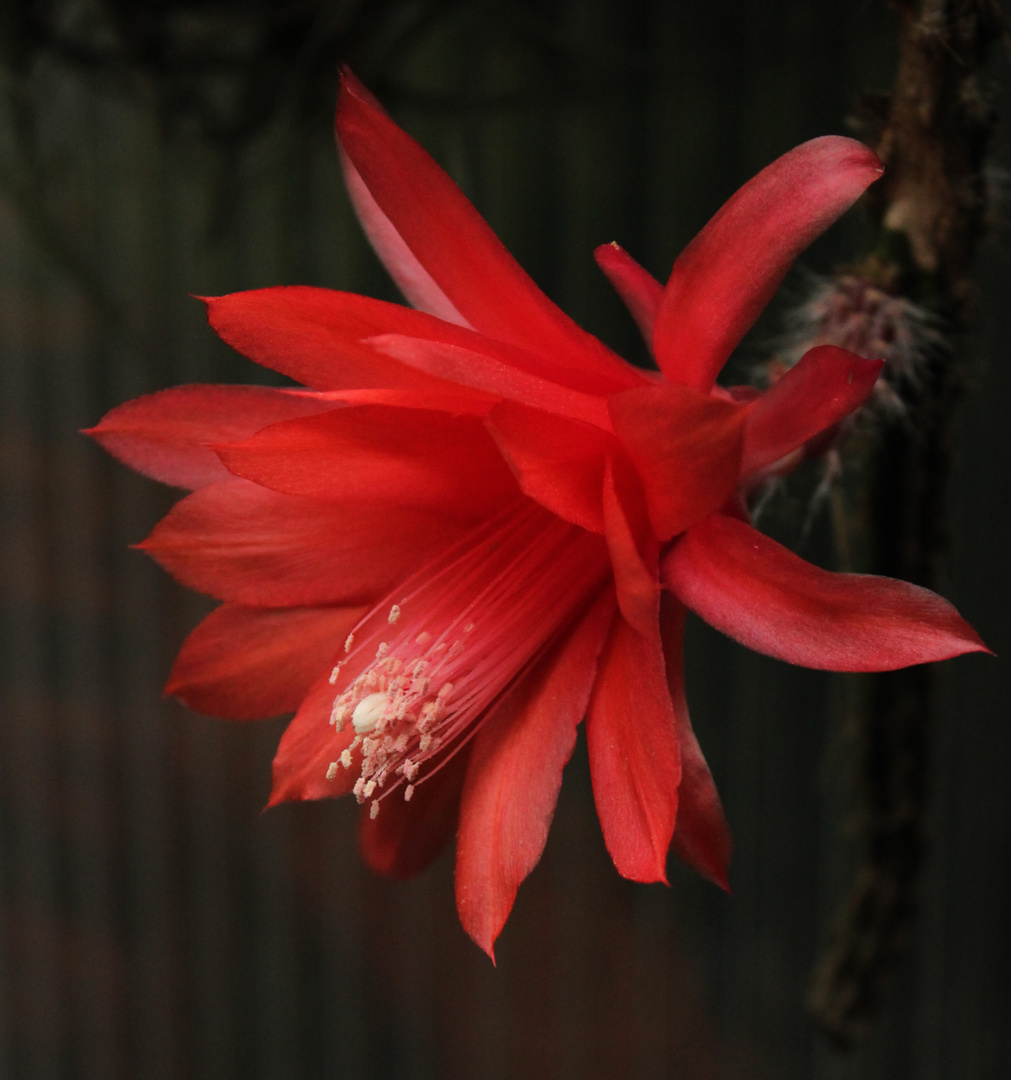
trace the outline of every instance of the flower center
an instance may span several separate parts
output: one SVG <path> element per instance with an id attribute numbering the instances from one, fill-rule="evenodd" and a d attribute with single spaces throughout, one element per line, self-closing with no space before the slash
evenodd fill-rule
<path id="1" fill-rule="evenodd" d="M 360 762 L 360 774 L 353 790 L 360 803 L 371 799 L 371 815 L 378 813 L 380 799 L 402 786 L 404 800 L 411 800 L 416 784 L 433 776 L 473 735 L 485 710 L 583 608 L 609 576 L 609 562 L 603 538 L 562 521 L 530 500 L 522 500 L 478 527 L 415 574 L 357 625 L 345 644 L 346 657 L 333 669 L 330 680 L 336 689 L 330 720 L 339 734 L 352 724 L 353 740 L 326 772 L 332 780 L 340 766 L 350 769 Z"/>

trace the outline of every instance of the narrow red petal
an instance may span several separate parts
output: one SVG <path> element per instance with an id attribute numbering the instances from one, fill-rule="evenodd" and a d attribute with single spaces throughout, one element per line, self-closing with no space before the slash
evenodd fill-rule
<path id="1" fill-rule="evenodd" d="M 611 428 L 605 399 L 576 391 L 518 369 L 495 356 L 449 343 L 389 334 L 366 339 L 369 345 L 409 366 L 454 383 L 525 404 L 552 414 L 580 420 L 607 429 Z"/>
<path id="2" fill-rule="evenodd" d="M 337 116 L 337 134 L 342 147 L 383 216 L 426 274 L 470 326 L 479 332 L 546 357 L 581 377 L 579 388 L 589 392 L 607 392 L 636 385 L 644 378 L 560 311 L 528 277 L 455 184 L 429 155 L 363 93 L 359 82 L 346 72 L 342 79 Z"/>
<path id="3" fill-rule="evenodd" d="M 600 661 L 600 669 L 587 714 L 587 738 L 594 798 L 606 845 L 619 872 L 628 879 L 645 882 L 666 881 L 665 863 L 675 826 L 681 768 L 676 723 L 666 681 L 664 660 L 658 632 L 646 638 L 620 617 L 614 620 L 609 640 Z"/>
<path id="4" fill-rule="evenodd" d="M 646 495 L 650 518 L 657 536 L 665 541 L 723 505 L 735 490 L 739 475 L 746 410 L 731 402 L 678 385 L 659 385 L 627 391 L 609 398 L 609 407 L 617 436 L 637 469 Z"/>
<path id="5" fill-rule="evenodd" d="M 304 801 L 337 797 L 349 794 L 359 776 L 361 760 L 360 751 L 355 751 L 351 767 L 345 768 L 339 763 L 343 751 L 349 748 L 355 734 L 350 724 L 339 734 L 329 721 L 335 694 L 328 675 L 313 684 L 293 719 L 283 733 L 273 764 L 273 783 L 268 806 L 274 806 L 286 801 Z"/>
<path id="6" fill-rule="evenodd" d="M 347 504 L 357 501 L 442 512 L 458 520 L 476 520 L 493 512 L 516 497 L 516 485 L 504 461 L 479 420 L 423 410 L 365 405 L 337 410 L 322 416 L 272 425 L 247 441 L 216 447 L 227 468 L 236 475 L 280 492 Z"/>
<path id="7" fill-rule="evenodd" d="M 636 323 L 648 347 L 652 352 L 654 323 L 663 293 L 663 286 L 616 243 L 600 245 L 593 253 L 596 261 L 622 299 Z"/>
<path id="8" fill-rule="evenodd" d="M 808 350 L 798 363 L 756 400 L 749 410 L 745 431 L 742 474 L 749 477 L 778 461 L 813 437 L 837 423 L 861 405 L 872 391 L 885 361 L 865 359 L 838 347 L 825 345 Z"/>
<path id="9" fill-rule="evenodd" d="M 230 720 L 255 720 L 295 710 L 315 680 L 329 671 L 347 636 L 364 611 L 363 607 L 270 609 L 224 604 L 204 619 L 186 639 L 175 662 L 166 690 L 196 711 Z"/>
<path id="10" fill-rule="evenodd" d="M 877 157 L 865 146 L 844 137 L 828 136 L 807 142 L 779 158 L 735 193 L 675 262 L 657 313 L 653 341 L 658 364 L 668 379 L 708 392 L 723 364 L 767 303 L 796 256 L 850 206 L 883 171 Z"/>
<path id="11" fill-rule="evenodd" d="M 469 747 L 464 747 L 429 781 L 416 785 L 410 802 L 405 802 L 401 788 L 393 791 L 379 802 L 379 811 L 375 819 L 370 816 L 370 807 L 363 807 L 359 822 L 359 841 L 363 857 L 368 865 L 378 873 L 400 879 L 406 879 L 423 870 L 441 853 L 456 828 L 460 809 L 460 797 L 469 756 Z"/>
<path id="12" fill-rule="evenodd" d="M 490 710 L 474 740 L 462 800 L 457 841 L 456 894 L 461 924 L 474 941 L 493 959 L 493 945 L 507 919 L 520 884 L 536 865 L 544 848 L 562 780 L 562 772 L 575 744 L 576 729 L 585 711 L 596 672 L 596 663 L 615 613 L 614 595 L 607 589 L 573 628 Z"/>
<path id="13" fill-rule="evenodd" d="M 665 592 L 661 600 L 660 623 L 668 686 L 672 702 L 681 760 L 681 779 L 678 791 L 678 808 L 671 848 L 675 854 L 696 871 L 729 892 L 727 875 L 732 849 L 732 839 L 717 790 L 692 728 L 685 695 L 683 649 L 685 608 Z"/>
<path id="14" fill-rule="evenodd" d="M 881 671 L 944 659 L 969 652 L 990 651 L 950 603 L 926 589 L 885 577 L 827 572 L 809 564 L 743 522 L 717 514 L 689 530 L 662 562 L 661 574 L 664 582 L 685 605 L 719 630 L 752 649 L 806 667 L 843 671 Z"/>
<path id="15" fill-rule="evenodd" d="M 603 498 L 605 533 L 613 571 L 619 607 L 626 621 L 645 636 L 655 635 L 657 627 L 659 590 L 658 569 L 659 547 L 647 520 L 641 492 L 633 477 L 624 474 L 631 471 L 626 463 L 623 470 L 620 462 L 609 458 L 605 475 Z"/>
<path id="16" fill-rule="evenodd" d="M 420 561 L 461 536 L 461 524 L 418 509 L 362 503 L 341 504 L 281 494 L 233 477 L 224 483 L 209 485 L 177 503 L 141 547 L 185 585 L 223 600 L 247 605 L 277 607 L 374 602 Z"/>
<path id="17" fill-rule="evenodd" d="M 249 386 L 192 385 L 173 388 L 132 400 L 111 410 L 96 427 L 84 431 L 116 458 L 141 473 L 166 484 L 193 489 L 230 476 L 209 444 L 246 438 L 265 426 L 286 419 L 315 414 L 335 408 L 336 404 L 310 392 Z"/>

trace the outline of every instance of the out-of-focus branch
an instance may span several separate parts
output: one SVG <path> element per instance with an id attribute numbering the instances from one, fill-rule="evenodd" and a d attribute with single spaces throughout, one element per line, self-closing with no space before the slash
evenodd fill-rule
<path id="1" fill-rule="evenodd" d="M 972 299 L 971 264 L 977 244 L 985 229 L 988 209 L 983 163 L 994 122 L 981 73 L 989 50 L 1004 28 L 995 0 L 895 0 L 900 21 L 898 66 L 894 85 L 874 141 L 887 173 L 872 191 L 870 206 L 878 228 L 874 250 L 853 272 L 871 288 L 905 298 L 933 313 L 948 329 L 902 388 L 905 421 L 885 428 L 878 445 L 869 502 L 869 522 L 875 557 L 873 571 L 938 588 L 947 536 L 944 491 L 949 465 L 952 416 L 965 379 L 965 363 L 957 351 L 957 336 L 969 317 Z M 868 691 L 859 725 L 861 805 L 857 822 L 862 851 L 855 879 L 837 917 L 831 939 L 813 977 L 810 1006 L 818 1022 L 840 1046 L 849 1046 L 867 1030 L 874 1013 L 882 976 L 900 950 L 915 908 L 917 882 L 924 849 L 923 821 L 935 677 L 932 668 L 918 667 L 877 676 Z"/>

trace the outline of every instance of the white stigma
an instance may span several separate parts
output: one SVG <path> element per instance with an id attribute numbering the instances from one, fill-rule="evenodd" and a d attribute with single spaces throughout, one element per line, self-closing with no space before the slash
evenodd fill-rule
<path id="1" fill-rule="evenodd" d="M 354 730 L 357 735 L 369 734 L 376 729 L 385 711 L 390 704 L 390 697 L 384 692 L 374 692 L 364 697 L 355 707 L 351 717 Z"/>

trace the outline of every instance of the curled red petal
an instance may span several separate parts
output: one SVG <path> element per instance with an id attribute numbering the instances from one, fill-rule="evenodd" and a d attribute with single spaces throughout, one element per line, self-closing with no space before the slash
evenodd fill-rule
<path id="1" fill-rule="evenodd" d="M 755 475 L 841 420 L 861 405 L 872 391 L 885 361 L 865 359 L 836 346 L 822 345 L 811 349 L 750 407 L 745 428 L 742 474 L 746 477 Z"/>
<path id="2" fill-rule="evenodd" d="M 850 206 L 883 171 L 875 154 L 864 145 L 843 137 L 829 136 L 808 141 L 776 160 L 735 193 L 676 260 L 657 313 L 653 339 L 657 362 L 668 379 L 708 392 L 722 366 L 770 298 L 797 255 Z"/>
<path id="3" fill-rule="evenodd" d="M 665 862 L 675 826 L 681 765 L 675 721 L 658 631 L 646 638 L 619 616 L 613 623 L 611 633 L 600 660 L 599 671 L 587 715 L 587 737 L 593 793 L 605 843 L 619 873 L 632 880 L 645 882 L 666 881 Z"/>
<path id="4" fill-rule="evenodd" d="M 756 651 L 806 667 L 842 671 L 880 671 L 940 660 L 970 652 L 989 651 L 976 633 L 951 604 L 927 589 L 885 577 L 829 572 L 811 565 L 743 522 L 716 513 L 687 532 L 661 563 L 661 579 L 687 607 L 729 636 Z"/>
<path id="5" fill-rule="evenodd" d="M 190 385 L 169 389 L 135 399 L 111 410 L 96 427 L 84 431 L 120 461 L 147 476 L 173 486 L 194 489 L 230 476 L 210 444 L 246 438 L 265 426 L 286 419 L 315 414 L 335 408 L 337 404 L 309 391 L 250 386 Z"/>
<path id="6" fill-rule="evenodd" d="M 561 785 L 563 768 L 571 755 L 595 677 L 597 660 L 615 611 L 614 595 L 609 589 L 598 598 L 575 626 L 489 711 L 473 741 L 461 806 L 457 843 L 456 892 L 460 921 L 471 938 L 493 958 L 493 943 L 504 926 L 519 886 L 541 857 Z"/>
<path id="7" fill-rule="evenodd" d="M 594 256 L 598 264 L 620 296 L 634 319 L 648 347 L 652 352 L 654 323 L 663 293 L 663 286 L 616 243 L 601 245 L 595 249 Z"/>
<path id="8" fill-rule="evenodd" d="M 516 496 L 516 485 L 504 461 L 480 421 L 471 417 L 455 417 L 426 410 L 364 405 L 337 410 L 322 416 L 272 425 L 245 441 L 216 448 L 228 469 L 236 475 L 280 492 L 348 504 L 355 501 L 439 511 L 457 520 L 475 520 L 494 512 Z"/>
<path id="9" fill-rule="evenodd" d="M 614 439 L 595 426 L 563 418 L 514 402 L 502 402 L 489 412 L 486 425 L 524 493 L 563 519 L 597 533 L 604 532 L 601 497 L 606 458 L 614 448 Z"/>
<path id="10" fill-rule="evenodd" d="M 678 791 L 678 808 L 671 848 L 680 859 L 709 880 L 729 891 L 727 874 L 732 850 L 732 838 L 713 779 L 692 728 L 685 693 L 683 651 L 685 608 L 665 592 L 661 598 L 660 623 L 668 686 L 672 702 L 681 761 L 681 779 Z"/>
<path id="11" fill-rule="evenodd" d="M 677 385 L 659 385 L 616 393 L 608 402 L 616 434 L 638 471 L 646 497 L 650 519 L 658 539 L 668 540 L 724 504 L 736 488 L 739 476 L 746 410 L 735 403 Z"/>
<path id="12" fill-rule="evenodd" d="M 644 377 L 569 319 L 529 278 L 455 184 L 429 155 L 362 92 L 361 84 L 346 72 L 342 78 L 337 115 L 337 134 L 342 147 L 379 210 L 429 278 L 471 327 L 487 336 L 528 349 L 579 376 L 579 388 L 591 393 L 611 391 L 639 384 Z"/>
<path id="13" fill-rule="evenodd" d="M 612 566 L 619 607 L 626 621 L 643 635 L 655 635 L 657 626 L 659 591 L 658 568 L 659 547 L 648 522 L 641 492 L 627 464 L 618 459 L 608 459 L 603 490 L 603 502 L 605 534 Z"/>
<path id="14" fill-rule="evenodd" d="M 221 599 L 247 605 L 276 607 L 373 602 L 418 562 L 461 536 L 461 525 L 437 514 L 405 507 L 395 509 L 372 503 L 341 504 L 281 494 L 244 480 L 232 478 L 223 483 L 208 485 L 177 503 L 140 547 L 188 587 Z"/>
<path id="15" fill-rule="evenodd" d="M 186 639 L 175 661 L 166 690 L 197 711 L 229 720 L 254 720 L 296 710 L 315 680 L 330 669 L 348 634 L 366 610 L 361 607 L 268 609 L 225 603 L 202 621 Z"/>

